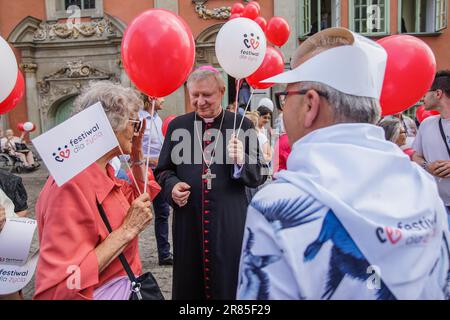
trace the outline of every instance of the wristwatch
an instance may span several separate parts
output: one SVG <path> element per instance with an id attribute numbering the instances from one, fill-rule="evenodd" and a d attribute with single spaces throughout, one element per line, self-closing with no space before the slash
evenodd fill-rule
<path id="1" fill-rule="evenodd" d="M 425 170 L 429 169 L 428 168 L 428 162 L 426 161 L 425 160 L 422 164 L 422 168 Z"/>

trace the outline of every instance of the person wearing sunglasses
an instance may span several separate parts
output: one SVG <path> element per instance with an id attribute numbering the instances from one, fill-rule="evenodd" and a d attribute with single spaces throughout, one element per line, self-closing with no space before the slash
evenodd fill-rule
<path id="1" fill-rule="evenodd" d="M 254 196 L 248 210 L 241 256 L 238 299 L 363 299 L 367 300 L 408 299 L 450 299 L 449 271 L 450 243 L 446 212 L 431 176 L 407 158 L 396 145 L 386 140 L 382 128 L 376 126 L 381 116 L 380 101 L 387 61 L 387 54 L 383 47 L 371 40 L 344 28 L 329 28 L 310 37 L 297 48 L 292 59 L 292 70 L 263 81 L 270 83 L 286 83 L 284 114 L 284 123 L 292 149 L 287 162 L 287 169 L 278 173 L 276 182 L 266 186 Z"/>
<path id="2" fill-rule="evenodd" d="M 127 300 L 130 295 L 131 283 L 123 266 L 118 258 L 122 252 L 135 275 L 140 276 L 142 272 L 142 265 L 138 249 L 138 236 L 150 223 L 153 217 L 151 202 L 160 191 L 160 187 L 146 170 L 142 150 L 143 122 L 139 120 L 138 112 L 142 107 L 142 101 L 135 91 L 107 81 L 100 81 L 91 84 L 78 97 L 74 103 L 74 114 L 82 111 L 96 103 L 101 103 L 117 139 L 119 146 L 114 148 L 62 186 L 57 186 L 53 178 L 49 177 L 37 201 L 36 212 L 38 227 L 40 252 L 37 270 L 34 299 L 55 300 L 81 299 L 86 300 Z M 132 173 L 136 181 L 131 184 L 116 178 L 113 167 L 109 164 L 110 160 L 122 154 L 130 155 Z M 112 228 L 111 234 L 101 218 L 99 205 L 102 206 Z M 144 181 L 146 174 L 149 181 L 148 192 L 140 195 L 144 189 Z"/>

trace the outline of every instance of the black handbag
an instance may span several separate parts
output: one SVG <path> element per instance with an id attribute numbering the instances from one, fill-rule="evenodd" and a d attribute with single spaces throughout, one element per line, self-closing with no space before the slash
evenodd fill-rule
<path id="1" fill-rule="evenodd" d="M 130 266 L 123 253 L 121 253 L 118 257 L 124 268 L 131 282 L 131 286 L 130 291 L 131 291 L 129 300 L 165 300 L 165 299 L 156 280 L 150 271 L 136 278 L 132 271 Z M 102 205 L 97 201 L 97 206 L 103 221 L 107 228 L 110 233 L 113 232 Z"/>

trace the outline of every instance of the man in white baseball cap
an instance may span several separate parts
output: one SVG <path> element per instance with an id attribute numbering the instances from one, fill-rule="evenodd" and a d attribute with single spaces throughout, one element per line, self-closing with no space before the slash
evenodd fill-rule
<path id="1" fill-rule="evenodd" d="M 266 187 L 256 194 L 249 206 L 241 259 L 237 299 L 450 299 L 449 268 L 449 235 L 445 209 L 433 180 L 427 173 L 414 163 L 395 145 L 385 140 L 383 130 L 376 126 L 381 114 L 379 101 L 385 73 L 387 54 L 379 44 L 343 28 L 330 28 L 316 34 L 301 44 L 292 58 L 292 70 L 265 81 L 288 84 L 285 94 L 284 123 L 292 148 L 287 164 L 287 170 L 279 173 L 276 182 Z"/>

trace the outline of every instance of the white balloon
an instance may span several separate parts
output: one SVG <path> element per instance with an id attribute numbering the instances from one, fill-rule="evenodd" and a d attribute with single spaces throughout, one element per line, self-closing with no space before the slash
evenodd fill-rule
<path id="1" fill-rule="evenodd" d="M 217 35 L 215 46 L 216 54 L 219 63 L 226 73 L 237 79 L 242 79 L 251 75 L 258 69 L 263 62 L 266 50 L 266 38 L 264 32 L 257 23 L 252 20 L 245 18 L 235 18 L 224 24 Z"/>
<path id="2" fill-rule="evenodd" d="M 32 131 L 34 128 L 34 124 L 31 122 L 27 122 L 23 124 L 23 129 L 28 132 Z"/>
<path id="3" fill-rule="evenodd" d="M 0 35 L 0 98 L 0 102 L 4 101 L 9 95 L 13 90 L 17 80 L 18 72 L 18 67 L 15 55 L 8 43 Z"/>

